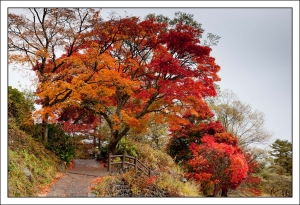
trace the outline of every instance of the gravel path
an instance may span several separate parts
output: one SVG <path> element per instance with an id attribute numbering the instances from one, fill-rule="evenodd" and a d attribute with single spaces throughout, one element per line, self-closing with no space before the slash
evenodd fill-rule
<path id="1" fill-rule="evenodd" d="M 91 184 L 92 180 L 102 176 L 108 175 L 107 167 L 104 167 L 102 163 L 93 159 L 74 159 L 75 167 L 66 171 L 65 175 L 58 180 L 55 184 L 51 186 L 50 190 L 47 195 L 47 197 L 84 197 L 93 196 L 88 188 Z"/>

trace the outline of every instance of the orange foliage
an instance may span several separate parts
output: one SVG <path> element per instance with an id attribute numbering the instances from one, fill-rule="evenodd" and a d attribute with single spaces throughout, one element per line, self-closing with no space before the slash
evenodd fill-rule
<path id="1" fill-rule="evenodd" d="M 39 82 L 36 94 L 39 99 L 37 102 L 43 105 L 42 109 L 37 112 L 41 117 L 45 116 L 54 122 L 69 106 L 77 107 L 89 106 L 95 114 L 100 116 L 106 121 L 110 128 L 112 139 L 109 147 L 113 150 L 118 142 L 131 128 L 136 129 L 143 124 L 148 113 L 159 113 L 158 117 L 165 116 L 166 122 L 170 122 L 170 127 L 175 130 L 182 124 L 187 124 L 186 119 L 181 119 L 184 114 L 189 113 L 200 116 L 212 115 L 202 97 L 217 95 L 213 83 L 221 79 L 216 75 L 220 68 L 210 56 L 210 47 L 200 45 L 199 35 L 202 31 L 198 28 L 180 23 L 171 26 L 166 22 L 160 22 L 153 17 L 144 20 L 134 17 L 114 18 L 104 21 L 99 18 L 99 13 L 92 9 L 48 9 L 45 22 L 41 22 L 38 28 L 32 28 L 31 22 L 22 18 L 22 22 L 12 22 L 20 16 L 10 15 L 10 30 L 9 34 L 11 51 L 10 60 L 16 62 L 24 62 L 24 58 L 17 58 L 13 53 L 14 43 L 13 39 L 19 39 L 22 43 L 28 40 L 38 47 L 38 51 L 28 57 L 26 62 L 31 63 L 32 67 L 37 73 Z M 23 26 L 29 24 L 33 31 L 37 29 L 43 34 L 26 33 L 27 37 L 23 38 L 13 31 L 16 24 Z M 62 18 L 71 24 L 58 24 L 56 28 L 51 25 Z M 55 49 L 65 47 L 63 54 L 57 59 Z M 55 33 L 52 37 L 42 29 L 45 25 L 49 26 L 49 30 Z M 39 38 L 50 42 L 45 47 Z M 79 25 L 73 29 L 63 25 Z M 85 22 L 77 13 L 87 17 Z M 67 36 L 60 40 L 59 36 Z M 35 9 L 30 9 L 35 15 Z M 33 48 L 28 45 L 30 49 L 37 50 Z"/>

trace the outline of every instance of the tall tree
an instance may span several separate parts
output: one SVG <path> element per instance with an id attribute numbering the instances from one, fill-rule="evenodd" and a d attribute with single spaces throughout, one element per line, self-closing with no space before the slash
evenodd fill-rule
<path id="1" fill-rule="evenodd" d="M 99 12 L 92 9 L 70 8 L 27 8 L 28 15 L 17 15 L 10 13 L 8 15 L 8 45 L 9 63 L 20 65 L 23 67 L 31 68 L 36 72 L 40 84 L 45 85 L 54 78 L 59 78 L 57 71 L 66 62 L 58 58 L 63 51 L 67 57 L 71 57 L 79 48 L 86 36 L 85 35 L 90 28 L 95 26 L 100 21 Z M 54 100 L 52 99 L 46 94 L 37 102 L 43 105 L 43 109 L 48 110 L 53 106 L 67 99 L 72 94 L 73 90 L 66 88 L 61 88 L 61 91 L 54 94 L 55 96 Z M 43 126 L 43 136 L 44 142 L 46 145 L 48 134 L 48 122 L 50 111 L 46 111 L 42 118 Z M 69 72 L 71 72 L 71 68 L 69 68 Z M 41 92 L 40 88 L 37 92 Z"/>
<path id="2" fill-rule="evenodd" d="M 253 110 L 251 106 L 240 101 L 236 95 L 231 90 L 225 90 L 218 93 L 217 97 L 213 98 L 209 98 L 210 106 L 214 113 L 216 119 L 220 121 L 228 132 L 233 133 L 237 138 L 238 136 L 239 146 L 244 149 L 251 145 L 258 143 L 266 143 L 270 138 L 273 135 L 267 131 L 264 126 L 265 122 L 265 118 L 263 113 L 257 110 Z"/>
<path id="3" fill-rule="evenodd" d="M 274 156 L 274 162 L 278 167 L 277 171 L 279 175 L 280 174 L 283 175 L 285 174 L 292 175 L 292 143 L 285 140 L 276 139 L 276 141 L 271 145 L 270 146 L 272 150 L 271 149 L 270 154 L 273 158 Z"/>
<path id="4" fill-rule="evenodd" d="M 200 44 L 201 29 L 190 22 L 195 22 L 192 17 L 180 12 L 177 17 L 187 16 L 192 21 L 177 20 L 174 24 L 169 21 L 160 21 L 155 16 L 151 16 L 144 20 L 134 17 L 117 17 L 113 16 L 107 21 L 100 22 L 89 31 L 82 44 L 69 57 L 68 52 L 62 55 L 57 61 L 64 63 L 55 70 L 55 75 L 39 84 L 37 94 L 44 102 L 45 98 L 51 106 L 45 107 L 38 112 L 42 115 L 47 115 L 54 119 L 62 113 L 65 108 L 73 106 L 75 108 L 79 106 L 92 110 L 106 122 L 110 130 L 109 151 L 115 153 L 118 142 L 132 130 L 136 132 L 142 132 L 146 130 L 149 123 L 151 113 L 155 113 L 155 118 L 164 118 L 171 128 L 175 128 L 182 124 L 186 124 L 187 120 L 181 117 L 186 113 L 193 113 L 199 116 L 204 116 L 210 110 L 203 98 L 207 96 L 215 96 L 214 82 L 219 80 L 217 73 L 220 68 L 210 54 L 211 48 Z M 46 71 L 54 66 L 56 62 L 50 61 L 45 64 Z M 71 48 L 67 47 L 67 51 Z"/>

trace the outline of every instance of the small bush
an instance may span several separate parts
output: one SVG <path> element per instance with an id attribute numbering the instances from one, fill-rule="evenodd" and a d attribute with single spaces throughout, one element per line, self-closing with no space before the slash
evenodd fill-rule
<path id="1" fill-rule="evenodd" d="M 46 148 L 50 150 L 56 154 L 59 158 L 67 163 L 67 165 L 70 163 L 74 156 L 75 151 L 74 146 L 73 146 L 71 141 L 71 137 L 64 132 L 61 125 L 60 125 L 50 124 L 52 125 L 48 125 L 48 142 L 46 146 Z"/>
<path id="2" fill-rule="evenodd" d="M 131 142 L 125 139 L 127 138 L 122 138 L 118 144 L 118 154 L 120 154 L 127 153 L 128 155 L 136 157 L 137 155 L 137 148 L 134 144 L 130 143 Z"/>

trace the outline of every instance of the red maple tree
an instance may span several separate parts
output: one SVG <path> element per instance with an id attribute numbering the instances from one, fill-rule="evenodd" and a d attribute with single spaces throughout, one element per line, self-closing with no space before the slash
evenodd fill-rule
<path id="1" fill-rule="evenodd" d="M 200 146 L 194 143 L 192 143 L 189 147 L 193 155 L 193 156 L 188 162 L 190 169 L 188 173 L 186 174 L 189 178 L 193 178 L 201 184 L 201 190 L 204 195 L 209 195 L 210 190 L 213 196 L 217 195 L 220 190 L 223 196 L 227 196 L 228 189 L 236 189 L 241 182 L 247 177 L 248 166 L 243 154 L 240 149 L 236 146 L 221 142 L 222 143 L 217 142 L 213 136 L 206 135 L 202 137 Z"/>

